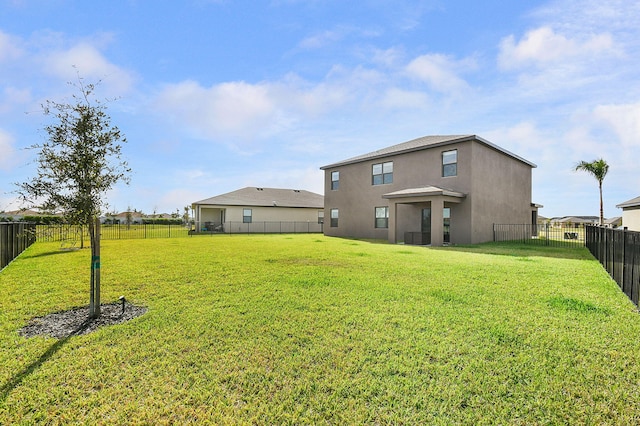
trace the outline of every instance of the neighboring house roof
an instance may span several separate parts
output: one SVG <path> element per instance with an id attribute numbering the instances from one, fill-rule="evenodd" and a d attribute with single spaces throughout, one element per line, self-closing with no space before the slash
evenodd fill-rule
<path id="1" fill-rule="evenodd" d="M 569 222 L 574 223 L 588 223 L 599 222 L 599 216 L 566 216 L 562 217 L 555 217 L 550 220 L 558 223 L 565 223 Z"/>
<path id="2" fill-rule="evenodd" d="M 140 212 L 121 212 L 117 214 L 110 217 L 119 218 L 124 218 L 126 219 L 128 213 L 130 213 L 131 218 L 142 218 L 144 215 Z"/>
<path id="3" fill-rule="evenodd" d="M 145 218 L 152 219 L 171 219 L 175 217 L 168 213 L 160 213 L 162 214 L 149 215 Z"/>
<path id="4" fill-rule="evenodd" d="M 532 167 L 537 167 L 535 164 L 528 161 L 523 158 L 504 149 L 476 135 L 446 135 L 442 136 L 426 136 L 361 155 L 319 168 L 323 170 L 330 168 L 352 164 L 374 159 L 388 157 L 388 156 L 423 150 L 431 148 L 444 146 L 456 143 L 474 140 L 528 165 Z"/>
<path id="5" fill-rule="evenodd" d="M 4 212 L 2 214 L 6 215 L 33 216 L 48 215 L 41 212 L 28 209 L 21 209 L 17 210 Z"/>
<path id="6" fill-rule="evenodd" d="M 624 208 L 622 209 L 629 207 L 640 207 L 640 196 L 624 202 L 615 206 L 618 208 Z"/>
<path id="7" fill-rule="evenodd" d="M 217 205 L 240 206 L 267 207 L 321 208 L 324 208 L 324 197 L 322 195 L 304 190 L 251 187 L 248 187 L 234 191 L 195 202 L 194 205 Z"/>
<path id="8" fill-rule="evenodd" d="M 612 218 L 604 220 L 605 224 L 609 224 L 614 225 L 618 224 L 618 225 L 622 223 L 622 217 L 614 217 Z"/>

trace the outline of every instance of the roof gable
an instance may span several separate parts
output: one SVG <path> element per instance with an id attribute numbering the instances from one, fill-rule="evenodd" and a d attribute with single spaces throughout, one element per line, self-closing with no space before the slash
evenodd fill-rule
<path id="1" fill-rule="evenodd" d="M 324 208 L 324 197 L 319 194 L 304 190 L 251 187 L 247 187 L 242 189 L 219 195 L 193 203 L 195 205 L 218 205 L 241 206 L 268 207 L 320 208 Z"/>
<path id="2" fill-rule="evenodd" d="M 375 159 L 389 157 L 389 156 L 439 147 L 461 142 L 474 141 L 478 142 L 526 164 L 532 167 L 536 167 L 536 165 L 476 135 L 468 134 L 466 135 L 442 135 L 426 136 L 371 152 L 322 167 L 319 169 L 324 170 L 330 168 L 352 164 Z"/>
<path id="3" fill-rule="evenodd" d="M 627 207 L 635 207 L 640 206 L 640 196 L 624 202 L 615 206 L 618 208 L 623 208 L 623 209 Z"/>

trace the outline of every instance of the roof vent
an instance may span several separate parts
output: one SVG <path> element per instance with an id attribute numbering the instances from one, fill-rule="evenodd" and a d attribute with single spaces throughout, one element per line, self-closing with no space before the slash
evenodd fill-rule
<path id="1" fill-rule="evenodd" d="M 259 191 L 263 191 L 263 188 L 255 188 Z"/>

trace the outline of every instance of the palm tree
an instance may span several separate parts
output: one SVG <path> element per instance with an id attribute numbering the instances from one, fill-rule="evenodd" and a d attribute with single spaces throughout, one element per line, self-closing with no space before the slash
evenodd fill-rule
<path id="1" fill-rule="evenodd" d="M 590 162 L 581 161 L 575 166 L 574 171 L 585 171 L 595 177 L 598 182 L 599 186 L 600 204 L 600 225 L 604 225 L 603 204 L 602 187 L 602 183 L 609 169 L 609 165 L 607 163 L 604 159 L 601 158 Z"/>

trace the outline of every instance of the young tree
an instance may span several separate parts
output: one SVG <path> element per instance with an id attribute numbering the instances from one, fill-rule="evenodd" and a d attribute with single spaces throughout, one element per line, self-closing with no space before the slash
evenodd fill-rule
<path id="1" fill-rule="evenodd" d="M 602 183 L 609 169 L 609 165 L 607 163 L 604 159 L 600 158 L 591 162 L 581 161 L 575 166 L 574 171 L 584 171 L 590 174 L 595 177 L 598 182 L 599 186 L 600 206 L 600 225 L 604 225 L 603 202 L 602 187 Z"/>
<path id="2" fill-rule="evenodd" d="M 189 216 L 189 211 L 190 207 L 188 206 L 184 206 L 184 212 L 182 217 L 183 219 L 184 224 L 187 225 L 189 224 L 190 217 Z"/>
<path id="3" fill-rule="evenodd" d="M 106 113 L 106 106 L 93 97 L 95 84 L 84 84 L 82 78 L 78 77 L 78 83 L 72 84 L 79 92 L 70 103 L 60 103 L 48 100 L 43 106 L 44 115 L 53 116 L 54 122 L 44 128 L 48 136 L 46 141 L 30 147 L 39 151 L 37 160 L 38 168 L 36 176 L 27 182 L 17 184 L 19 188 L 17 192 L 26 203 L 47 210 L 61 211 L 70 223 L 86 226 L 89 232 L 91 247 L 91 272 L 89 318 L 96 318 L 100 316 L 100 265 L 99 216 L 102 208 L 106 206 L 105 193 L 121 180 L 128 184 L 130 169 L 121 156 L 121 144 L 126 143 L 126 139 L 119 129 L 111 124 L 111 119 Z"/>

